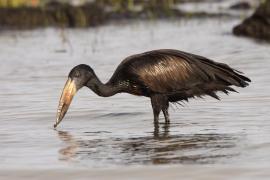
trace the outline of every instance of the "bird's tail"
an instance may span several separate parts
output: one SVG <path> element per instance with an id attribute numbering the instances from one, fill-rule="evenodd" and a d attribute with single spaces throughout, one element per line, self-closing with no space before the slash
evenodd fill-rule
<path id="1" fill-rule="evenodd" d="M 175 102 L 179 100 L 188 100 L 188 98 L 199 97 L 201 97 L 205 95 L 208 95 L 214 98 L 219 100 L 220 99 L 216 92 L 220 91 L 226 93 L 224 94 L 229 94 L 229 92 L 237 92 L 236 90 L 231 87 L 231 86 L 244 87 L 248 86 L 251 81 L 248 77 L 244 76 L 243 73 L 230 67 L 227 65 L 222 63 L 218 63 L 211 60 L 205 58 L 203 59 L 198 59 L 201 57 L 197 57 L 198 61 L 197 60 L 198 66 L 199 68 L 200 66 L 201 71 L 205 72 L 209 78 L 209 82 L 196 85 L 191 88 L 182 90 L 178 92 L 175 92 L 169 95 L 171 102 Z M 173 96 L 171 95 L 174 94 Z"/>
<path id="2" fill-rule="evenodd" d="M 214 80 L 212 83 L 210 83 L 203 87 L 204 93 L 214 98 L 219 99 L 219 98 L 216 94 L 217 91 L 221 91 L 227 94 L 231 91 L 234 92 L 238 92 L 230 86 L 234 85 L 235 86 L 244 88 L 244 87 L 248 86 L 251 81 L 248 77 L 244 76 L 243 73 L 237 70 L 232 68 L 227 65 L 222 63 L 218 63 L 210 60 L 206 60 L 204 59 L 203 61 L 199 61 L 203 64 L 209 69 L 211 69 L 211 75 Z"/>

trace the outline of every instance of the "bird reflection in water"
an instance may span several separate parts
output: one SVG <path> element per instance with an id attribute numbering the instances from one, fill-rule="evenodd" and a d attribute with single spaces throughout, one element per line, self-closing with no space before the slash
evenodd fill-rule
<path id="1" fill-rule="evenodd" d="M 168 122 L 162 123 L 158 123 L 154 122 L 154 125 L 153 138 L 157 139 L 162 138 L 168 137 L 169 135 L 170 122 L 169 124 Z M 164 129 L 162 130 L 164 131 L 160 131 L 160 128 Z M 160 124 L 164 126 L 160 127 Z"/>
<path id="2" fill-rule="evenodd" d="M 67 145 L 66 147 L 59 150 L 59 153 L 63 156 L 61 156 L 60 160 L 69 161 L 75 160 L 74 159 L 76 155 L 77 150 L 78 151 L 79 146 L 78 144 L 71 134 L 66 131 L 56 131 L 58 132 L 58 136 L 60 140 L 66 143 Z"/>
<path id="3" fill-rule="evenodd" d="M 88 164 L 96 165 L 99 163 L 104 163 L 99 165 L 132 164 L 210 164 L 218 162 L 223 162 L 224 160 L 238 156 L 240 152 L 236 145 L 240 140 L 240 136 L 227 134 L 192 134 L 170 135 L 170 124 L 166 123 L 164 124 L 156 124 L 153 133 L 153 135 L 149 136 L 125 138 L 117 138 L 93 139 L 89 140 L 89 136 L 85 136 L 78 138 L 76 138 L 67 131 L 57 131 L 59 137 L 66 145 L 65 147 L 60 149 L 59 153 L 61 157 L 60 160 L 69 161 L 67 162 L 78 161 Z"/>

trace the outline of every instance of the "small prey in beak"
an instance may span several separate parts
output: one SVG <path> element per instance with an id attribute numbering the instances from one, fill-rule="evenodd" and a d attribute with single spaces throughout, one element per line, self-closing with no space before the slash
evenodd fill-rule
<path id="1" fill-rule="evenodd" d="M 62 92 L 62 94 L 59 102 L 58 111 L 57 109 L 56 124 L 55 122 L 54 127 L 55 129 L 60 122 L 61 122 L 65 115 L 70 105 L 73 98 L 77 91 L 75 82 L 69 77 L 66 83 Z"/>

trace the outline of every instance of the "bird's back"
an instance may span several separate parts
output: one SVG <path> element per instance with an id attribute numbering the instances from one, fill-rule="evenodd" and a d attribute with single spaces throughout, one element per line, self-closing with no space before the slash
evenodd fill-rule
<path id="1" fill-rule="evenodd" d="M 130 56 L 123 60 L 121 64 L 117 68 L 114 74 L 110 80 L 111 83 L 126 83 L 126 85 L 137 87 L 136 91 L 141 91 L 142 95 L 148 96 L 152 93 L 156 93 L 165 94 L 170 97 L 170 101 L 176 101 L 186 99 L 190 97 L 205 95 L 205 94 L 217 98 L 215 91 L 222 91 L 226 93 L 234 90 L 229 86 L 233 85 L 241 87 L 247 86 L 250 81 L 248 78 L 242 75 L 237 71 L 225 64 L 215 62 L 204 57 L 176 50 L 168 49 L 163 49 L 159 50 L 156 50 Z"/>

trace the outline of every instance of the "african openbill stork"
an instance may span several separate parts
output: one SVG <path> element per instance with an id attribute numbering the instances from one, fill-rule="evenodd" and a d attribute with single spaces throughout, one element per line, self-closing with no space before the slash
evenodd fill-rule
<path id="1" fill-rule="evenodd" d="M 243 76 L 241 72 L 234 69 L 225 64 L 216 62 L 207 58 L 181 51 L 169 49 L 159 49 L 130 56 L 123 60 L 107 83 L 103 84 L 96 75 L 92 68 L 88 65 L 82 64 L 75 67 L 71 70 L 61 96 L 57 113 L 55 127 L 60 123 L 68 109 L 73 97 L 78 90 L 85 86 L 89 88 L 98 95 L 104 97 L 112 96 L 118 93 L 127 93 L 139 96 L 150 97 L 154 116 L 154 123 L 158 122 L 160 112 L 163 112 L 166 122 L 169 122 L 169 115 L 168 113 L 169 103 L 175 103 L 179 101 L 186 101 L 190 98 L 208 95 L 214 98 L 219 99 L 215 92 L 221 91 L 227 94 L 231 91 L 237 92 L 230 86 L 246 87 L 251 80 L 247 77 Z"/>

